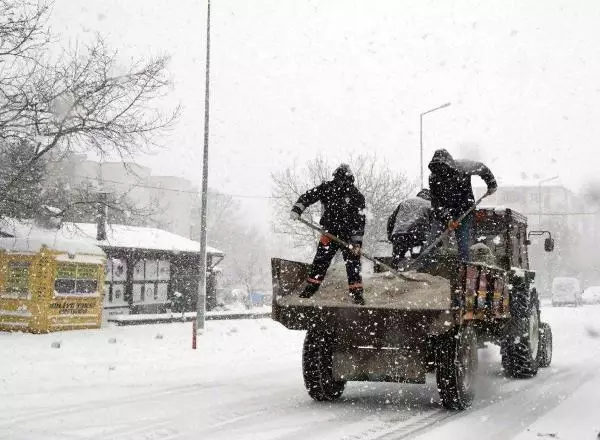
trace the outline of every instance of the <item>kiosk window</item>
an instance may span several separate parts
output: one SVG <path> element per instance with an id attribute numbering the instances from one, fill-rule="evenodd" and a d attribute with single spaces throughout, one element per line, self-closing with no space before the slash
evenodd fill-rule
<path id="1" fill-rule="evenodd" d="M 83 265 L 64 263 L 58 265 L 55 283 L 55 293 L 59 295 L 79 295 L 83 296 L 96 294 L 98 290 L 98 276 L 97 267 L 92 265 Z"/>
<path id="2" fill-rule="evenodd" d="M 26 262 L 8 262 L 7 268 L 6 277 L 2 294 L 12 297 L 22 297 L 24 298 L 29 296 L 29 285 L 30 263 Z"/>

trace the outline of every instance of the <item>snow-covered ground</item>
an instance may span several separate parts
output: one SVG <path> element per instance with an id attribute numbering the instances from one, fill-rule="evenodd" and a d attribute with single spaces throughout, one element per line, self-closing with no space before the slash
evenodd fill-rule
<path id="1" fill-rule="evenodd" d="M 179 439 L 342 439 L 351 440 L 412 438 L 431 439 L 534 439 L 547 438 L 570 439 L 595 439 L 600 430 L 600 312 L 600 305 L 579 308 L 543 308 L 543 318 L 553 326 L 555 345 L 553 365 L 531 380 L 510 380 L 502 375 L 497 348 L 493 347 L 480 351 L 481 372 L 478 397 L 472 409 L 459 413 L 448 412 L 440 407 L 433 376 L 426 385 L 350 383 L 341 401 L 331 404 L 313 402 L 304 391 L 300 363 L 303 332 L 289 331 L 271 320 L 209 321 L 196 351 L 191 350 L 191 323 L 162 324 L 40 335 L 0 333 L 0 439 L 149 439 L 156 440 Z M 51 347 L 59 341 L 60 348 Z"/>

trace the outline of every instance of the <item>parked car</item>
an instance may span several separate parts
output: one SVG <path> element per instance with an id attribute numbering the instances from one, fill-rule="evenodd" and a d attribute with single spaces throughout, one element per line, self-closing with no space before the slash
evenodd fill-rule
<path id="1" fill-rule="evenodd" d="M 260 292 L 254 291 L 249 293 L 248 300 L 250 307 L 263 307 L 271 304 L 272 298 L 272 294 L 267 292 Z"/>
<path id="2" fill-rule="evenodd" d="M 578 279 L 569 277 L 558 277 L 553 279 L 552 288 L 552 305 L 555 306 L 567 305 L 578 306 L 582 303 L 582 290 Z"/>
<path id="3" fill-rule="evenodd" d="M 584 290 L 582 298 L 584 304 L 600 304 L 600 286 L 590 286 Z"/>

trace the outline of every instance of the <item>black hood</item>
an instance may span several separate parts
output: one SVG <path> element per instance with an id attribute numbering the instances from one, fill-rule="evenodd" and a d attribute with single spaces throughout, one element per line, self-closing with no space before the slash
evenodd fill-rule
<path id="1" fill-rule="evenodd" d="M 422 188 L 417 194 L 416 197 L 420 198 L 427 201 L 431 201 L 431 197 L 430 190 L 426 188 Z"/>
<path id="2" fill-rule="evenodd" d="M 334 177 L 333 181 L 342 186 L 351 186 L 354 182 L 354 177 L 350 168 L 348 164 L 342 164 L 334 171 L 333 176 Z"/>
<path id="3" fill-rule="evenodd" d="M 445 166 L 454 170 L 455 166 L 455 161 L 451 155 L 446 149 L 440 149 L 435 151 L 433 157 L 428 166 L 431 172 L 435 172 L 439 167 L 441 165 Z"/>

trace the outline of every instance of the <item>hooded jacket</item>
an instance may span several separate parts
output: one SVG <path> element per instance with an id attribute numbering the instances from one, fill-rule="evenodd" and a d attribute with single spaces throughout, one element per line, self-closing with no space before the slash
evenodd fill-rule
<path id="1" fill-rule="evenodd" d="M 416 233 L 429 231 L 430 227 L 430 214 L 431 208 L 430 195 L 428 189 L 423 189 L 414 197 L 405 200 L 401 202 L 388 219 L 387 226 L 387 232 L 388 240 L 392 241 L 392 236 L 398 234 Z"/>
<path id="2" fill-rule="evenodd" d="M 355 243 L 362 243 L 365 226 L 365 198 L 355 186 L 353 178 L 349 177 L 337 177 L 316 187 L 311 189 L 299 197 L 292 210 L 300 214 L 311 205 L 317 202 L 321 202 L 323 206 L 323 212 L 320 223 L 323 228 L 332 234 Z"/>
<path id="3" fill-rule="evenodd" d="M 431 172 L 429 179 L 433 217 L 445 223 L 452 219 L 456 219 L 470 208 L 475 203 L 471 180 L 471 176 L 476 175 L 482 178 L 488 187 L 488 191 L 493 191 L 498 187 L 494 176 L 489 168 L 480 162 L 465 160 L 455 160 L 447 150 L 441 149 L 435 152 L 431 161 L 428 166 Z"/>
<path id="4" fill-rule="evenodd" d="M 401 234 L 423 232 L 428 231 L 430 223 L 429 216 L 431 205 L 429 201 L 416 197 L 405 200 L 400 203 L 392 215 L 388 220 L 388 239 L 391 240 L 392 235 Z"/>

